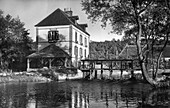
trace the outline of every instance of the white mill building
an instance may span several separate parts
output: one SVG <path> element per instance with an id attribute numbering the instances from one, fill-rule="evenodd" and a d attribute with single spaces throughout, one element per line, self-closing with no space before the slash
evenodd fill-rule
<path id="1" fill-rule="evenodd" d="M 36 38 L 37 52 L 36 52 L 32 54 L 27 57 L 27 69 L 28 71 L 34 68 L 44 67 L 45 66 L 50 68 L 57 65 L 61 64 L 62 65 L 61 61 L 63 61 L 64 66 L 70 65 L 70 64 L 75 67 L 78 67 L 78 64 L 81 59 L 84 59 L 89 57 L 89 47 L 90 35 L 86 32 L 87 24 L 79 24 L 78 22 L 79 18 L 78 16 L 74 16 L 72 11 L 70 10 L 66 10 L 66 8 L 63 12 L 61 9 L 57 9 L 49 15 L 44 19 L 37 24 L 35 25 L 36 31 Z"/>

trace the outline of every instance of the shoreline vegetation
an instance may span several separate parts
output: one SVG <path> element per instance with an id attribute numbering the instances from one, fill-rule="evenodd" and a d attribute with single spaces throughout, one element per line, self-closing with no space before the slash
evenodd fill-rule
<path id="1" fill-rule="evenodd" d="M 96 80 L 94 77 L 94 75 L 93 74 L 93 78 L 88 78 L 84 77 L 83 79 L 83 74 L 79 69 L 76 73 L 75 70 L 72 72 L 70 72 L 66 69 L 61 69 L 53 68 L 51 69 L 43 68 L 37 70 L 31 71 L 13 72 L 9 70 L 1 70 L 0 77 L 0 84 L 5 83 L 15 83 L 22 82 L 20 83 L 29 82 L 38 82 L 42 83 L 44 82 L 59 81 L 75 80 L 84 81 L 100 81 L 107 82 L 120 83 L 124 84 L 125 83 L 146 83 L 146 82 L 143 78 L 142 73 L 137 71 L 135 72 L 134 73 L 134 77 L 131 77 L 131 74 L 127 72 L 126 72 L 120 76 L 120 72 L 116 72 L 109 77 L 109 76 L 105 74 L 104 73 L 102 78 L 100 75 L 96 75 L 98 76 Z M 170 84 L 169 77 L 163 78 L 165 77 L 160 77 L 160 78 L 156 80 L 159 80 L 160 84 L 159 88 L 165 88 L 169 86 L 170 85 L 166 86 L 168 80 L 168 84 Z"/>
<path id="2" fill-rule="evenodd" d="M 97 79 L 93 78 L 83 78 L 83 75 L 81 71 L 76 71 L 74 70 L 70 71 L 65 68 L 58 68 L 54 67 L 50 69 L 46 68 L 43 68 L 36 70 L 29 71 L 13 72 L 9 69 L 4 70 L 0 70 L 0 84 L 3 83 L 8 83 L 13 82 L 11 83 L 20 82 L 45 82 L 58 81 L 75 80 L 80 80 L 85 81 L 83 80 L 100 81 L 112 82 L 116 83 L 123 82 L 128 83 L 129 81 L 133 83 L 141 82 L 145 82 L 145 80 L 143 78 L 142 73 L 137 71 L 135 72 L 134 73 L 134 78 L 131 78 L 131 74 L 128 72 L 127 71 L 123 72 L 122 76 L 120 76 L 120 72 L 116 72 L 112 73 L 112 76 L 106 75 L 108 74 L 103 74 L 103 75 L 102 79 L 99 73 L 97 76 L 98 76 Z M 166 81 L 169 80 L 169 77 L 165 78 L 163 77 L 161 77 L 158 79 L 161 83 L 160 87 L 165 87 Z M 162 70 L 162 71 L 160 74 L 163 72 L 167 73 L 166 72 Z M 93 75 L 92 75 L 93 77 L 95 76 Z"/>
<path id="3" fill-rule="evenodd" d="M 35 71 L 31 71 L 15 72 L 11 72 L 10 70 L 2 71 L 1 69 L 0 78 L 0 83 L 5 83 L 14 82 L 12 83 L 19 82 L 45 82 L 58 81 L 75 80 L 85 80 L 98 81 L 102 81 L 115 82 L 115 83 L 119 82 L 123 82 L 128 83 L 129 81 L 133 83 L 134 82 L 145 82 L 143 78 L 141 73 L 139 72 L 135 72 L 134 74 L 134 78 L 131 78 L 131 75 L 127 73 L 123 74 L 121 78 L 120 73 L 114 73 L 110 78 L 109 76 L 104 74 L 102 78 L 99 78 L 102 76 L 98 75 L 97 79 L 93 78 L 83 78 L 83 75 L 81 71 L 74 72 L 68 73 L 68 70 L 55 69 L 57 68 L 49 69 L 43 68 Z M 164 81 L 163 79 L 162 81 Z"/>
<path id="4" fill-rule="evenodd" d="M 42 69 L 42 70 L 27 72 L 28 71 L 18 72 L 7 72 L 7 71 L 0 73 L 0 83 L 19 82 L 44 82 L 57 81 L 76 80 L 88 80 L 90 79 L 83 78 L 82 73 L 79 71 L 78 73 L 74 73 L 74 76 L 72 72 L 72 74 L 61 73 L 57 72 L 59 73 L 53 71 L 53 72 L 50 70 Z M 124 81 L 122 82 L 127 81 L 132 81 L 134 82 L 144 80 L 140 77 L 142 76 L 138 74 L 136 74 L 135 79 L 130 79 L 130 76 L 128 75 L 123 75 L 122 79 L 118 76 L 120 75 L 113 75 L 112 78 L 108 78 L 108 76 L 106 77 L 105 75 L 103 79 L 97 78 L 99 79 L 93 79 L 93 78 L 89 80 L 95 81 L 99 80 L 104 81 L 110 81 L 115 82 Z M 55 76 L 54 74 L 55 72 Z"/>
<path id="5" fill-rule="evenodd" d="M 0 76 L 0 83 L 4 83 L 15 82 L 48 82 L 52 80 L 49 78 L 47 78 L 41 75 L 41 74 L 30 72 L 16 72 L 12 73 L 1 73 Z"/>
<path id="6" fill-rule="evenodd" d="M 21 75 L 6 76 L 0 76 L 0 84 L 3 83 L 7 83 L 14 82 L 12 83 L 19 82 L 48 82 L 55 81 L 59 81 L 61 80 L 52 80 L 52 79 L 37 75 L 37 76 L 28 75 L 20 74 Z M 109 82 L 107 81 L 111 82 L 109 81 L 116 82 L 127 82 L 125 81 L 129 82 L 128 81 L 136 82 L 140 82 L 143 80 L 141 79 L 93 79 L 89 80 L 84 78 L 81 78 L 77 79 L 66 79 L 61 81 L 73 80 L 80 80 L 85 81 L 83 80 L 90 81 L 105 81 Z"/>

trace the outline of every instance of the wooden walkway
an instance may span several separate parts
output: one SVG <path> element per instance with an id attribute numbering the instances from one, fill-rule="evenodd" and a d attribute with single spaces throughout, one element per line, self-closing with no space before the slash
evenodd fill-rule
<path id="1" fill-rule="evenodd" d="M 98 75 L 100 71 L 101 80 L 103 77 L 103 71 L 104 73 L 106 69 L 107 70 L 110 72 L 110 77 L 114 71 L 115 70 L 119 70 L 121 74 L 120 75 L 121 79 L 122 77 L 123 71 L 127 70 L 131 72 L 131 77 L 134 77 L 134 71 L 133 64 L 134 60 L 130 59 L 104 59 L 106 60 L 102 59 L 101 60 L 95 59 L 83 59 L 85 60 L 81 60 L 81 66 L 80 68 L 83 73 L 83 77 L 85 78 L 89 77 L 87 78 L 93 79 L 97 79 L 97 75 Z M 94 73 L 94 76 L 91 75 Z"/>

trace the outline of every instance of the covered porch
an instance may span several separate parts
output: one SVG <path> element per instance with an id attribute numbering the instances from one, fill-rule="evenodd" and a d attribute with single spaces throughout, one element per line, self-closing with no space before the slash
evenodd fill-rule
<path id="1" fill-rule="evenodd" d="M 39 69 L 43 68 L 47 68 L 51 69 L 53 67 L 70 67 L 71 65 L 71 56 L 66 52 L 62 49 L 54 44 L 50 44 L 50 45 L 41 50 L 31 54 L 32 55 L 27 56 L 27 71 L 30 71 Z"/>

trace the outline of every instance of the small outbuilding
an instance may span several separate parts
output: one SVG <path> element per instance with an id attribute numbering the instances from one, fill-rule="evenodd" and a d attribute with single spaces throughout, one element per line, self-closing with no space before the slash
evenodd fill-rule
<path id="1" fill-rule="evenodd" d="M 36 52 L 31 54 L 32 55 L 27 56 L 27 71 L 35 70 L 37 69 L 47 67 L 45 68 L 60 67 L 62 66 L 67 67 L 71 67 L 69 66 L 71 63 L 71 56 L 62 49 L 54 44 L 50 44 L 50 45 Z"/>

